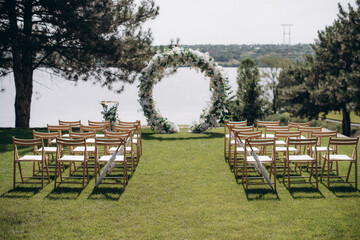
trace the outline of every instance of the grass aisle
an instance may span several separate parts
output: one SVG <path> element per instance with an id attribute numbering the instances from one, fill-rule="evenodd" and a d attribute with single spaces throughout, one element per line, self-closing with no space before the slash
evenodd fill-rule
<path id="1" fill-rule="evenodd" d="M 118 187 L 102 184 L 99 190 L 93 190 L 94 178 L 83 191 L 78 185 L 62 185 L 57 189 L 53 190 L 53 181 L 41 190 L 36 186 L 22 185 L 12 190 L 12 149 L 10 136 L 14 133 L 16 137 L 31 136 L 30 132 L 2 129 L 1 133 L 0 164 L 0 239 L 122 239 L 284 239 L 355 239 L 360 237 L 360 192 L 345 184 L 330 189 L 319 183 L 319 191 L 306 184 L 297 186 L 291 191 L 287 190 L 281 182 L 281 175 L 278 180 L 278 190 L 276 194 L 265 186 L 260 188 L 252 186 L 246 193 L 242 184 L 238 184 L 223 157 L 223 129 L 215 129 L 203 134 L 192 134 L 183 129 L 180 133 L 168 135 L 155 134 L 145 128 L 143 135 L 143 155 L 135 173 L 124 192 Z"/>

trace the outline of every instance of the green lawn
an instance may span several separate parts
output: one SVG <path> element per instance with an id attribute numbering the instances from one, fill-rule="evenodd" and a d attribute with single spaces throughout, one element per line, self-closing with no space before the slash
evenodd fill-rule
<path id="1" fill-rule="evenodd" d="M 265 186 L 251 186 L 247 193 L 242 184 L 237 183 L 223 156 L 223 128 L 218 128 L 203 134 L 188 133 L 185 128 L 180 133 L 168 135 L 154 134 L 148 129 L 143 130 L 143 155 L 138 166 L 125 191 L 115 185 L 102 185 L 98 190 L 94 190 L 94 178 L 83 191 L 79 185 L 62 185 L 54 191 L 52 182 L 41 189 L 36 185 L 21 185 L 14 189 L 12 187 L 13 151 L 10 137 L 14 135 L 18 137 L 31 137 L 31 130 L 0 129 L 0 239 L 164 239 L 360 239 L 360 191 L 347 184 L 338 184 L 329 189 L 323 184 L 319 184 L 319 191 L 307 184 L 296 186 L 289 192 L 281 182 L 281 173 L 278 180 L 278 190 L 276 194 Z"/>
<path id="2" fill-rule="evenodd" d="M 326 117 L 328 119 L 342 121 L 342 119 L 343 117 L 341 112 L 331 112 L 327 114 Z M 351 112 L 350 115 L 350 119 L 352 123 L 360 123 L 360 116 L 357 115 L 353 112 Z M 321 113 L 320 115 L 322 116 Z"/>

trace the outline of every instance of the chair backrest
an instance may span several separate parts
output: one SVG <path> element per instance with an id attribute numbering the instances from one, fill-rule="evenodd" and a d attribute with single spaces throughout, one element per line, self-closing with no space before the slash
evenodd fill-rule
<path id="1" fill-rule="evenodd" d="M 311 132 L 311 137 L 318 137 L 318 146 L 321 146 L 322 144 L 322 139 L 327 138 L 331 138 L 329 137 L 336 138 L 338 134 L 338 131 L 336 130 L 334 131 L 315 131 Z"/>
<path id="2" fill-rule="evenodd" d="M 359 141 L 359 137 L 353 138 L 334 138 L 330 137 L 328 144 L 328 150 L 327 154 L 329 154 L 329 150 L 330 146 L 337 146 L 335 147 L 341 146 L 345 146 L 345 145 L 349 146 L 353 146 L 352 158 L 356 160 L 357 160 L 357 146 Z M 338 152 L 340 148 L 337 148 Z"/>
<path id="3" fill-rule="evenodd" d="M 34 130 L 33 131 L 33 137 L 36 138 L 42 138 L 44 142 L 44 146 L 45 144 L 45 139 L 47 143 L 46 146 L 50 146 L 52 145 L 51 142 L 53 139 L 59 138 L 61 137 L 61 133 L 60 131 L 54 132 L 38 132 Z"/>
<path id="4" fill-rule="evenodd" d="M 67 121 L 59 120 L 59 125 L 70 125 L 72 127 L 79 128 L 81 124 L 81 120 L 75 121 Z"/>
<path id="5" fill-rule="evenodd" d="M 109 154 L 107 150 L 108 150 L 108 148 L 112 146 L 117 146 L 119 149 L 122 145 L 124 150 L 126 147 L 126 137 L 121 137 L 123 138 L 111 138 L 107 139 L 97 138 L 95 140 L 95 157 L 98 157 L 99 155 L 99 146 L 104 146 L 105 152 L 105 154 Z M 123 155 L 124 153 L 124 157 L 126 160 L 126 151 L 122 151 Z"/>
<path id="6" fill-rule="evenodd" d="M 259 127 L 263 127 L 265 128 L 267 126 L 280 126 L 280 120 L 276 121 L 259 121 L 258 119 L 257 124 L 257 129 L 258 131 Z"/>
<path id="7" fill-rule="evenodd" d="M 273 126 L 269 125 L 271 126 L 265 126 L 265 139 L 267 136 L 267 134 L 272 133 L 278 132 L 281 131 L 290 131 L 290 127 L 288 126 Z"/>
<path id="8" fill-rule="evenodd" d="M 74 147 L 80 146 L 84 147 L 84 151 L 82 151 L 82 152 L 86 159 L 87 159 L 88 154 L 87 156 L 86 140 L 83 136 L 82 138 L 70 139 L 62 138 L 58 138 L 56 139 L 57 149 L 57 158 L 59 158 L 59 156 L 63 155 L 64 151 L 69 151 L 70 154 L 74 153 L 72 151 Z"/>
<path id="9" fill-rule="evenodd" d="M 321 126 L 319 127 L 315 127 L 303 126 L 299 126 L 298 129 L 298 131 L 302 132 L 300 133 L 305 133 L 307 137 L 310 137 L 312 132 L 320 132 L 322 131 L 322 127 Z"/>
<path id="10" fill-rule="evenodd" d="M 119 120 L 117 124 L 117 126 L 131 127 L 135 125 L 137 126 L 137 130 L 138 136 L 142 137 L 141 136 L 141 122 L 142 121 L 138 120 L 132 122 L 128 122 Z"/>
<path id="11" fill-rule="evenodd" d="M 92 126 L 81 125 L 80 127 L 80 131 L 81 133 L 88 132 L 104 132 L 106 129 L 106 125 L 90 125 Z"/>
<path id="12" fill-rule="evenodd" d="M 95 131 L 83 132 L 77 133 L 79 132 L 74 132 L 70 131 L 69 133 L 70 139 L 79 139 L 86 138 L 84 139 L 94 138 L 96 137 L 96 133 Z"/>
<path id="13" fill-rule="evenodd" d="M 42 155 L 45 160 L 44 144 L 42 138 L 27 139 L 23 139 L 15 138 L 14 136 L 12 137 L 14 149 L 14 159 L 19 159 L 19 156 L 18 147 L 34 147 L 34 150 L 39 148 L 40 146 L 42 149 Z"/>
<path id="14" fill-rule="evenodd" d="M 249 125 L 251 126 L 229 126 L 231 130 L 236 131 L 241 131 L 246 132 L 253 131 L 255 130 L 254 125 Z"/>
<path id="15" fill-rule="evenodd" d="M 113 126 L 113 130 L 116 132 L 123 132 L 132 131 L 137 132 L 138 128 L 139 127 L 135 124 L 136 125 L 127 126 L 119 125 L 115 125 Z"/>
<path id="16" fill-rule="evenodd" d="M 111 127 L 111 125 L 110 120 L 104 121 L 102 122 L 98 121 L 94 121 L 88 120 L 88 126 L 104 126 L 108 129 L 112 128 Z"/>
<path id="17" fill-rule="evenodd" d="M 311 124 L 311 123 L 310 121 L 305 123 L 299 123 L 288 121 L 288 126 L 291 128 L 297 128 L 301 126 L 308 126 L 308 128 Z"/>
<path id="18" fill-rule="evenodd" d="M 255 139 L 247 138 L 245 141 L 245 147 L 249 146 L 252 150 L 252 147 L 257 147 L 261 148 L 263 153 L 266 152 L 267 148 L 271 148 L 271 155 L 273 160 L 275 160 L 275 138 L 261 138 Z"/>
<path id="19" fill-rule="evenodd" d="M 66 132 L 68 133 L 73 130 L 72 129 L 71 125 L 51 125 L 47 124 L 48 133 L 49 132 L 51 132 L 56 131 L 56 132 L 60 131 L 60 134 L 63 135 L 65 131 Z"/>
<path id="20" fill-rule="evenodd" d="M 304 138 L 306 139 L 300 138 L 292 138 L 288 137 L 286 143 L 286 154 L 288 157 L 289 153 L 289 147 L 292 146 L 296 147 L 297 149 L 301 149 L 301 147 L 305 146 L 309 151 L 309 155 L 314 157 L 317 158 L 317 151 L 315 147 L 317 144 L 318 139 L 316 138 Z M 315 152 L 315 154 L 312 153 Z"/>
<path id="21" fill-rule="evenodd" d="M 225 125 L 228 129 L 231 125 L 231 127 L 237 126 L 238 127 L 244 126 L 247 126 L 247 120 L 243 120 L 245 121 L 225 121 Z"/>
<path id="22" fill-rule="evenodd" d="M 249 139 L 262 138 L 262 131 L 248 132 L 244 132 L 234 131 L 235 136 L 236 138 L 241 140 L 244 139 Z"/>
<path id="23" fill-rule="evenodd" d="M 275 131 L 274 136 L 277 139 L 284 138 L 282 139 L 293 138 L 301 138 L 301 132 L 299 131 Z"/>

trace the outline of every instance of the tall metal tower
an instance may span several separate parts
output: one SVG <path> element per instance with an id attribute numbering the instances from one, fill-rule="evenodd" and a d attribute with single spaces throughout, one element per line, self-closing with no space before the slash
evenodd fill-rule
<path id="1" fill-rule="evenodd" d="M 291 53 L 291 27 L 294 25 L 290 24 L 281 24 L 282 27 L 283 25 L 283 47 L 284 55 L 290 55 Z M 287 37 L 288 35 L 288 39 Z M 287 49 L 287 53 L 286 51 Z"/>

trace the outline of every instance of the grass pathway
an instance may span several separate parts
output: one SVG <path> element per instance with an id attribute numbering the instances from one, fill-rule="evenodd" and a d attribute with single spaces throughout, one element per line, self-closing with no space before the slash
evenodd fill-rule
<path id="1" fill-rule="evenodd" d="M 184 131 L 170 135 L 153 134 L 150 129 L 145 129 L 143 136 L 143 156 L 124 193 L 119 188 L 107 185 L 101 187 L 97 190 L 93 190 L 94 178 L 83 191 L 77 186 L 64 185 L 53 191 L 53 182 L 42 189 L 23 186 L 12 190 L 12 151 L 9 142 L 2 144 L 0 155 L 0 239 L 16 239 L 20 238 L 33 239 L 100 239 L 231 239 L 357 239 L 360 235 L 360 192 L 344 184 L 330 190 L 320 183 L 318 191 L 305 184 L 289 191 L 279 181 L 277 194 L 265 187 L 245 192 L 242 185 L 238 184 L 223 157 L 223 129 L 215 129 L 203 134 L 194 134 Z"/>

